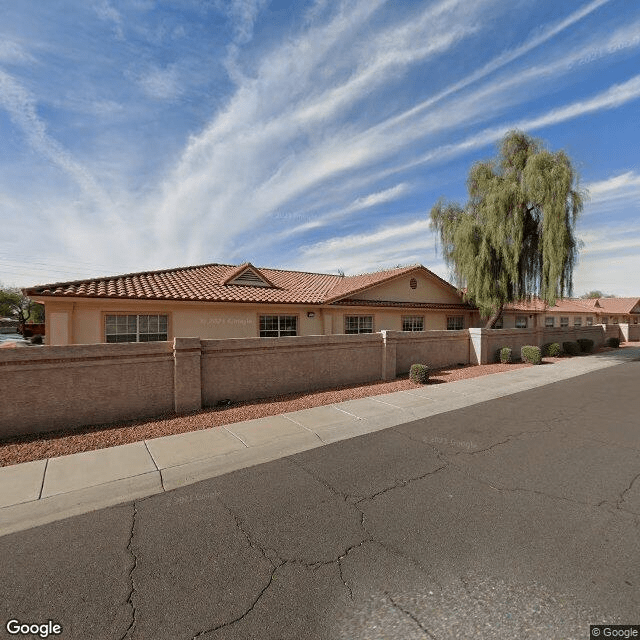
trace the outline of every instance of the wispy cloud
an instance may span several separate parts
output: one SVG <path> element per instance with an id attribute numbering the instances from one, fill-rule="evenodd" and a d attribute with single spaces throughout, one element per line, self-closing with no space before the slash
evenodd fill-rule
<path id="1" fill-rule="evenodd" d="M 615 85 L 595 96 L 589 99 L 576 101 L 568 105 L 551 110 L 541 116 L 505 123 L 499 126 L 488 128 L 460 142 L 441 146 L 428 152 L 418 159 L 396 168 L 388 173 L 392 173 L 429 162 L 441 162 L 452 157 L 484 147 L 499 140 L 507 132 L 514 129 L 531 131 L 558 124 L 595 112 L 612 109 L 623 105 L 640 97 L 640 74 L 623 83 Z"/>
<path id="2" fill-rule="evenodd" d="M 109 208 L 110 200 L 90 173 L 76 161 L 71 156 L 60 144 L 48 135 L 45 123 L 38 117 L 35 100 L 20 83 L 4 71 L 0 70 L 0 103 L 8 112 L 12 120 L 23 132 L 28 142 L 32 148 L 61 169 L 80 186 L 83 192 L 103 209 Z"/>
<path id="3" fill-rule="evenodd" d="M 114 36 L 119 40 L 124 40 L 124 21 L 122 16 L 118 10 L 107 0 L 103 0 L 94 6 L 94 10 L 100 19 L 112 23 Z"/>
<path id="4" fill-rule="evenodd" d="M 360 233 L 334 238 L 304 247 L 300 250 L 300 260 L 304 268 L 322 271 L 335 271 L 338 267 L 349 273 L 357 273 L 367 269 L 376 269 L 375 265 L 392 266 L 399 263 L 424 262 L 426 257 L 434 253 L 434 247 L 428 221 L 425 217 L 421 219 L 415 219 L 399 224 L 382 226 L 369 233 Z"/>
<path id="5" fill-rule="evenodd" d="M 1 37 L 0 42 L 0 63 L 10 64 L 11 63 L 30 63 L 35 62 L 35 58 L 19 43 L 8 38 Z"/>
<path id="6" fill-rule="evenodd" d="M 164 67 L 160 67 L 156 65 L 149 65 L 145 68 L 131 74 L 147 96 L 156 100 L 174 100 L 184 93 L 184 89 L 179 71 L 175 64 L 171 64 Z"/>
<path id="7" fill-rule="evenodd" d="M 617 199 L 621 197 L 626 198 L 630 195 L 638 197 L 640 194 L 640 175 L 634 171 L 629 171 L 622 174 L 603 180 L 589 183 L 585 186 L 589 191 L 593 203 L 614 198 Z"/>

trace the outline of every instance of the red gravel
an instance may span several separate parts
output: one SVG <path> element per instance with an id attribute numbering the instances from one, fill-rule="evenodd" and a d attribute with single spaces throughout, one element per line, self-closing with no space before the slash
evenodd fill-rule
<path id="1" fill-rule="evenodd" d="M 212 408 L 186 415 L 166 414 L 155 418 L 92 426 L 31 436 L 22 436 L 0 442 L 0 467 L 29 461 L 48 458 L 135 442 L 162 436 L 182 433 L 330 404 L 353 399 L 390 393 L 419 387 L 405 376 L 390 382 L 377 382 L 363 385 L 333 388 L 306 394 L 292 394 L 239 403 L 223 408 Z M 532 366 L 525 363 L 499 364 L 455 366 L 432 371 L 429 384 L 439 384 Z M 557 362 L 560 358 L 544 358 L 543 363 Z M 623 346 L 640 346 L 640 343 L 628 343 Z M 604 347 L 601 351 L 611 350 Z"/>

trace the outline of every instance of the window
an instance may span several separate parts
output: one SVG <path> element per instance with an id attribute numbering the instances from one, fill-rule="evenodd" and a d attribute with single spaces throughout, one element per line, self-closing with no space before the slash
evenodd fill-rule
<path id="1" fill-rule="evenodd" d="M 515 320 L 515 328 L 527 328 L 527 317 L 525 316 L 517 316 Z"/>
<path id="2" fill-rule="evenodd" d="M 495 321 L 493 329 L 502 329 L 504 325 L 504 319 L 502 315 Z"/>
<path id="3" fill-rule="evenodd" d="M 168 339 L 168 315 L 106 315 L 105 320 L 105 337 L 107 343 L 132 342 L 165 341 Z"/>
<path id="4" fill-rule="evenodd" d="M 424 316 L 402 316 L 402 331 L 424 331 Z"/>
<path id="5" fill-rule="evenodd" d="M 424 316 L 402 316 L 402 331 L 424 331 Z"/>
<path id="6" fill-rule="evenodd" d="M 638 324 L 638 319 L 639 318 L 635 317 L 633 319 L 633 324 Z"/>
<path id="7" fill-rule="evenodd" d="M 582 326 L 582 318 L 580 317 L 574 317 L 574 327 L 578 327 Z"/>
<path id="8" fill-rule="evenodd" d="M 545 327 L 549 328 L 553 328 L 555 325 L 555 318 L 553 317 L 546 317 L 545 320 Z"/>
<path id="9" fill-rule="evenodd" d="M 447 319 L 447 330 L 462 330 L 464 327 L 464 316 L 448 316 Z"/>
<path id="10" fill-rule="evenodd" d="M 567 317 L 561 317 L 560 320 L 560 326 L 563 327 L 568 327 L 569 325 L 569 318 Z"/>
<path id="11" fill-rule="evenodd" d="M 619 322 L 619 320 L 617 316 L 615 316 L 614 318 L 613 316 L 612 323 L 614 324 L 618 324 Z"/>
<path id="12" fill-rule="evenodd" d="M 373 316 L 345 316 L 345 334 L 373 333 Z"/>
<path id="13" fill-rule="evenodd" d="M 587 317 L 586 320 L 586 326 L 593 326 L 593 317 Z"/>
<path id="14" fill-rule="evenodd" d="M 260 337 L 274 337 L 297 336 L 297 316 L 285 315 L 265 315 L 260 317 Z"/>
<path id="15" fill-rule="evenodd" d="M 608 322 L 608 317 L 606 316 L 602 316 L 601 324 L 607 324 Z"/>

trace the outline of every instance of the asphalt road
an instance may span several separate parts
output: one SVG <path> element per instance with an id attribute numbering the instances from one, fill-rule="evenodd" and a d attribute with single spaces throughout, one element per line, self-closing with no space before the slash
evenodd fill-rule
<path id="1" fill-rule="evenodd" d="M 49 638 L 174 640 L 187 639 L 397 640 L 466 638 L 483 639 L 588 639 L 590 622 L 640 624 L 640 362 L 634 362 L 309 451 L 170 492 L 0 538 L 0 581 L 2 637 L 39 637 L 8 635 L 7 620 L 42 624 L 50 620 L 62 626 L 62 634 Z"/>

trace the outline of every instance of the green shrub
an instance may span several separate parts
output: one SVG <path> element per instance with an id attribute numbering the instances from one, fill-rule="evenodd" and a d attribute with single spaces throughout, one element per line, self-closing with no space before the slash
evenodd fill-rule
<path id="1" fill-rule="evenodd" d="M 496 358 L 497 362 L 505 364 L 512 362 L 512 351 L 509 347 L 504 347 L 496 351 Z"/>
<path id="2" fill-rule="evenodd" d="M 543 357 L 558 357 L 562 355 L 562 346 L 558 343 L 545 343 L 541 349 L 541 353 Z"/>
<path id="3" fill-rule="evenodd" d="M 563 342 L 562 347 L 563 351 L 568 355 L 572 356 L 579 355 L 581 351 L 580 345 L 576 342 Z"/>
<path id="4" fill-rule="evenodd" d="M 615 348 L 618 348 L 620 344 L 620 339 L 615 337 L 612 337 L 607 340 L 607 346 Z"/>
<path id="5" fill-rule="evenodd" d="M 578 339 L 577 342 L 578 343 L 580 347 L 582 352 L 584 352 L 589 353 L 593 351 L 594 343 L 594 341 L 590 339 Z"/>
<path id="6" fill-rule="evenodd" d="M 536 346 L 527 345 L 521 347 L 521 358 L 523 362 L 527 362 L 536 365 L 540 365 L 542 357 L 540 348 Z"/>
<path id="7" fill-rule="evenodd" d="M 421 364 L 412 364 L 410 370 L 410 378 L 414 383 L 419 384 L 427 384 L 429 379 L 429 369 L 427 365 Z"/>

